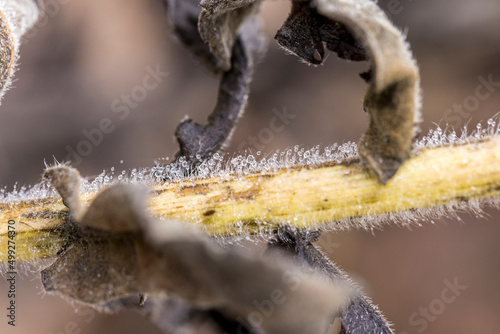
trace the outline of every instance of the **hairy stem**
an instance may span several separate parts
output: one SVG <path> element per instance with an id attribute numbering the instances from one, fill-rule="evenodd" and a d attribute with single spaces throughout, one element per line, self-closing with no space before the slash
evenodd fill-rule
<path id="1" fill-rule="evenodd" d="M 246 175 L 235 175 L 230 178 L 210 178 L 152 184 L 147 210 L 153 215 L 163 219 L 172 219 L 198 226 L 213 235 L 236 235 L 277 231 L 281 223 L 300 228 L 317 228 L 329 223 L 331 228 L 344 229 L 353 227 L 374 228 L 392 219 L 382 221 L 375 217 L 389 214 L 407 224 L 413 218 L 420 218 L 427 213 L 435 213 L 428 208 L 464 203 L 479 199 L 500 196 L 500 137 L 489 137 L 459 145 L 424 149 L 404 163 L 400 171 L 384 186 L 356 160 L 313 166 L 297 166 L 270 173 L 258 173 Z M 14 220 L 17 224 L 17 260 L 41 258 L 55 254 L 65 238 L 65 229 L 57 229 L 69 220 L 68 210 L 60 198 L 45 198 L 15 203 L 0 203 L 0 263 L 6 260 L 8 220 Z M 81 193 L 81 199 L 85 206 L 92 201 L 97 193 Z"/>
<path id="2" fill-rule="evenodd" d="M 355 286 L 348 276 L 331 261 L 317 248 L 313 244 L 320 237 L 320 231 L 309 231 L 303 232 L 299 230 L 295 230 L 287 226 L 283 226 L 278 232 L 276 237 L 272 239 L 268 247 L 268 252 L 277 250 L 282 253 L 295 255 L 301 265 L 312 268 L 324 274 L 329 277 L 335 282 L 346 282 L 348 285 Z M 369 333 L 386 334 L 394 334 L 390 326 L 376 306 L 374 306 L 368 298 L 358 291 L 357 295 L 353 297 L 348 305 L 343 310 L 341 316 L 341 323 L 342 325 L 341 334 Z"/>

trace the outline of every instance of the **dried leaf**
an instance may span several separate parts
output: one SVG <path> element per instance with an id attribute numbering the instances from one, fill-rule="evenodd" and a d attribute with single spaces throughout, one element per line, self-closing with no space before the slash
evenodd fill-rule
<path id="1" fill-rule="evenodd" d="M 188 118 L 182 121 L 178 126 L 175 133 L 181 149 L 177 155 L 177 161 L 182 158 L 192 165 L 199 163 L 219 151 L 223 150 L 233 131 L 237 121 L 243 112 L 245 107 L 248 96 L 249 86 L 252 74 L 253 62 L 249 52 L 242 41 L 238 40 L 234 46 L 231 69 L 223 74 L 219 88 L 218 101 L 213 111 L 209 116 L 207 125 L 201 125 L 194 122 Z"/>
<path id="2" fill-rule="evenodd" d="M 212 53 L 208 45 L 202 39 L 198 30 L 198 20 L 201 12 L 201 8 L 199 5 L 199 0 L 165 0 L 165 4 L 167 5 L 167 11 L 175 34 L 187 48 L 209 68 L 214 72 L 220 71 L 218 64 L 220 61 Z"/>
<path id="3" fill-rule="evenodd" d="M 147 218 L 144 209 L 148 192 L 147 188 L 141 186 L 121 184 L 106 189 L 96 196 L 92 204 L 80 220 L 80 223 L 88 227 L 103 231 L 122 232 L 129 232 L 141 230 L 141 225 Z"/>
<path id="4" fill-rule="evenodd" d="M 276 236 L 269 244 L 268 251 L 279 252 L 283 254 L 295 255 L 299 263 L 305 267 L 312 268 L 319 272 L 328 276 L 336 283 L 341 282 L 355 290 L 359 290 L 349 277 L 332 262 L 320 251 L 312 244 L 319 238 L 321 231 L 300 230 L 286 225 L 282 225 Z M 358 292 L 343 310 L 341 316 L 342 334 L 368 333 L 389 334 L 393 334 L 391 327 L 387 321 L 375 305 L 366 297 L 362 293 Z"/>
<path id="5" fill-rule="evenodd" d="M 147 315 L 152 322 L 167 333 L 198 334 L 217 334 L 238 333 L 257 334 L 242 323 L 229 318 L 218 310 L 214 309 L 204 309 L 194 308 L 187 303 L 180 300 L 172 299 L 167 297 L 151 296 L 148 300 L 144 307 L 148 311 Z"/>
<path id="6" fill-rule="evenodd" d="M 394 27 L 374 0 L 313 0 L 294 2 L 291 15 L 276 36 L 279 43 L 305 61 L 314 64 L 320 64 L 325 59 L 323 41 L 329 49 L 334 51 L 342 58 L 353 60 L 371 59 L 371 70 L 361 76 L 370 82 L 364 103 L 364 108 L 370 115 L 370 127 L 359 142 L 359 152 L 364 162 L 377 176 L 382 183 L 386 183 L 396 172 L 400 166 L 410 155 L 418 131 L 420 100 L 419 78 L 418 69 L 401 32 Z"/>
<path id="7" fill-rule="evenodd" d="M 221 73 L 221 79 L 217 104 L 208 119 L 208 125 L 197 124 L 187 117 L 180 123 L 176 130 L 176 135 L 180 148 L 173 163 L 186 161 L 188 165 L 193 166 L 206 159 L 213 154 L 224 149 L 246 104 L 252 74 L 254 59 L 264 53 L 265 43 L 260 31 L 260 22 L 253 18 L 246 20 L 250 15 L 250 8 L 256 7 L 249 2 L 234 1 L 225 3 L 220 1 L 204 1 L 201 5 L 205 8 L 201 14 L 201 7 L 197 6 L 197 1 L 166 0 L 168 11 L 176 33 L 191 52 L 204 61 L 211 70 L 217 73 Z M 222 44 L 213 42 L 205 43 L 201 38 L 220 38 L 224 40 Z M 214 52 L 214 48 L 228 48 L 223 54 Z M 219 29 L 212 25 L 225 24 Z M 200 31 L 203 35 L 198 32 L 198 15 Z M 240 10 L 247 13 L 243 15 Z M 229 21 L 233 22 L 226 26 Z"/>
<path id="8" fill-rule="evenodd" d="M 326 331 L 332 317 L 339 313 L 341 307 L 347 300 L 347 293 L 344 287 L 327 282 L 321 275 L 302 270 L 284 256 L 273 262 L 234 246 L 222 248 L 198 231 L 179 223 L 153 220 L 146 215 L 136 198 L 141 198 L 142 192 L 131 186 L 116 185 L 98 194 L 79 223 L 73 226 L 73 239 L 71 244 L 63 249 L 54 263 L 42 271 L 42 282 L 46 290 L 83 302 L 104 307 L 114 300 L 140 294 L 165 295 L 182 300 L 195 309 L 215 309 L 225 316 L 268 333 L 318 333 Z M 51 173 L 54 184 L 60 184 L 67 181 L 74 170 L 64 171 L 65 167 L 59 167 L 59 173 Z M 260 305 L 268 308 L 272 306 L 273 311 L 260 321 L 255 321 L 251 316 Z M 68 184 L 57 189 L 67 189 Z M 130 193 L 134 191 L 139 192 L 137 196 Z M 134 217 L 129 220 L 124 215 Z"/>
<path id="9" fill-rule="evenodd" d="M 48 292 L 57 292 L 59 295 L 85 303 L 96 305 L 122 297 L 142 293 L 144 288 L 136 282 L 140 269 L 135 249 L 135 239 L 125 235 L 115 235 L 109 233 L 102 234 L 100 238 L 85 236 L 75 236 L 76 241 L 60 254 L 55 262 L 41 272 L 41 278 L 44 289 Z"/>
<path id="10" fill-rule="evenodd" d="M 215 55 L 220 62 L 219 67 L 224 71 L 228 71 L 231 67 L 231 62 L 233 46 L 238 36 L 240 27 L 247 19 L 258 11 L 261 0 L 202 0 L 200 5 L 203 9 L 199 19 L 199 29 L 202 39 L 208 44 L 213 55 Z"/>
<path id="11" fill-rule="evenodd" d="M 364 161 L 377 176 L 382 183 L 387 182 L 396 172 L 400 166 L 410 155 L 417 132 L 417 125 L 420 120 L 419 108 L 420 102 L 419 73 L 408 46 L 405 42 L 402 33 L 391 24 L 387 17 L 373 0 L 314 0 L 319 13 L 331 19 L 344 23 L 364 45 L 371 61 L 372 73 L 369 86 L 364 103 L 364 108 L 370 115 L 370 123 L 368 131 L 362 136 L 359 145 L 359 152 Z"/>
<path id="12" fill-rule="evenodd" d="M 352 35 L 343 24 L 328 19 L 318 13 L 316 9 L 312 6 L 311 1 L 293 1 L 291 14 L 276 35 L 276 39 L 281 46 L 290 51 L 308 63 L 317 65 L 323 63 L 325 56 L 325 50 L 324 41 L 329 50 L 335 51 L 340 58 L 357 61 L 366 60 L 368 59 L 362 46 Z"/>
<path id="13" fill-rule="evenodd" d="M 76 169 L 66 166 L 58 166 L 56 167 L 48 168 L 43 174 L 43 178 L 49 181 L 52 185 L 55 188 L 62 198 L 64 205 L 68 207 L 73 218 L 76 220 L 80 219 L 82 212 L 82 207 L 80 199 L 80 174 Z"/>

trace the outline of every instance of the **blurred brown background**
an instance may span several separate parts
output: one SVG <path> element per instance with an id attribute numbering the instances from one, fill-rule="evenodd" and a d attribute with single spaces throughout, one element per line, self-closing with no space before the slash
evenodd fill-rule
<path id="1" fill-rule="evenodd" d="M 44 167 L 44 161 L 65 160 L 70 148 L 75 149 L 85 137 L 82 131 L 96 129 L 103 118 L 110 118 L 114 127 L 77 166 L 82 175 L 91 176 L 113 167 L 119 170 L 152 165 L 155 160 L 172 156 L 178 148 L 172 137 L 176 126 L 186 113 L 199 122 L 204 122 L 215 101 L 217 81 L 171 36 L 161 0 L 45 0 L 51 9 L 47 19 L 39 23 L 21 48 L 21 62 L 14 86 L 6 95 L 0 107 L 0 184 L 11 189 L 16 181 L 21 185 L 37 183 Z M 498 333 L 500 326 L 500 242 L 500 211 L 488 208 L 481 218 L 460 213 L 463 223 L 451 218 L 422 223 L 424 227 L 412 229 L 388 227 L 373 234 L 362 231 L 331 233 L 322 237 L 321 245 L 339 265 L 365 286 L 368 294 L 394 324 L 398 334 L 433 333 Z M 500 87 L 494 88 L 490 97 L 479 104 L 465 117 L 453 110 L 453 105 L 471 101 L 481 77 L 500 81 L 500 2 L 496 0 L 421 0 L 379 1 L 400 29 L 405 30 L 421 71 L 424 100 L 422 129 L 424 133 L 436 123 L 462 127 L 470 120 L 470 128 L 496 114 L 500 109 Z M 290 1 L 267 1 L 264 5 L 262 15 L 270 42 L 268 53 L 257 67 L 248 109 L 235 132 L 229 151 L 245 148 L 257 149 L 244 143 L 270 125 L 274 109 L 287 111 L 296 116 L 282 131 L 259 140 L 263 153 L 299 144 L 305 147 L 357 140 L 367 127 L 367 118 L 361 107 L 366 85 L 357 75 L 368 67 L 366 63 L 351 63 L 339 60 L 332 53 L 324 65 L 316 68 L 307 66 L 280 50 L 272 39 L 289 12 Z M 19 285 L 18 326 L 14 329 L 6 325 L 4 315 L 0 324 L 0 333 L 157 333 L 153 326 L 136 314 L 114 315 L 89 315 L 88 309 L 75 313 L 73 307 L 57 297 L 42 295 L 38 278 L 28 275 Z M 148 66 L 170 74 L 122 120 L 110 109 L 113 102 L 142 84 Z M 443 290 L 454 280 L 466 287 L 451 303 L 440 302 Z M 4 283 L 0 284 L 0 310 L 5 308 Z"/>

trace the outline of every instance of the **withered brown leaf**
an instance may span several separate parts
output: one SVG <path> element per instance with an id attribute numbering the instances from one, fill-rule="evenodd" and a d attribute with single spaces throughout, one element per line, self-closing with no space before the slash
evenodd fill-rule
<path id="1" fill-rule="evenodd" d="M 340 313 L 342 305 L 348 301 L 349 290 L 345 287 L 327 280 L 320 274 L 298 267 L 288 258 L 281 256 L 276 260 L 263 258 L 240 247 L 234 246 L 222 247 L 197 230 L 177 222 L 159 221 L 149 217 L 144 211 L 144 197 L 135 185 L 116 185 L 102 191 L 90 205 L 79 221 L 72 218 L 72 243 L 64 248 L 53 263 L 42 271 L 42 282 L 46 291 L 99 307 L 104 307 L 114 300 L 142 294 L 180 299 L 195 309 L 214 309 L 229 318 L 268 333 L 320 333 L 326 331 L 333 317 Z M 58 189 L 68 189 L 60 185 L 69 181 L 73 186 L 80 178 L 75 176 L 76 170 L 61 166 L 51 170 L 51 183 L 59 185 Z M 271 303 L 273 311 L 257 321 L 252 315 L 261 304 L 269 308 Z M 65 203 L 70 203 L 67 191 L 60 193 Z"/>
<path id="2" fill-rule="evenodd" d="M 209 46 L 211 51 L 220 61 L 219 67 L 225 71 L 229 70 L 231 66 L 232 49 L 239 33 L 239 30 L 243 23 L 251 16 L 256 13 L 262 0 L 202 0 L 200 5 L 203 9 L 199 19 L 199 28 L 200 34 L 203 39 Z"/>
<path id="3" fill-rule="evenodd" d="M 401 32 L 393 26 L 386 16 L 373 0 L 312 0 L 308 1 L 294 1 L 290 16 L 276 36 L 279 43 L 306 62 L 313 64 L 323 63 L 324 57 L 324 43 L 341 57 L 350 60 L 371 60 L 371 70 L 362 76 L 370 83 L 365 97 L 364 108 L 370 115 L 370 127 L 359 142 L 359 154 L 369 169 L 373 171 L 382 183 L 386 182 L 396 173 L 400 166 L 410 155 L 418 131 L 420 100 L 419 75 L 417 66 L 405 41 Z"/>

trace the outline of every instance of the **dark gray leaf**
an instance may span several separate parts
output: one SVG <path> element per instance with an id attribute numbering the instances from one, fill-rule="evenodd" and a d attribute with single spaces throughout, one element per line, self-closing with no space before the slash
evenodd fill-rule
<path id="1" fill-rule="evenodd" d="M 183 158 L 193 165 L 205 160 L 213 154 L 223 149 L 246 105 L 253 66 L 251 55 L 242 40 L 237 40 L 233 48 L 232 64 L 230 70 L 224 73 L 221 79 L 217 103 L 213 111 L 209 116 L 207 125 L 202 125 L 195 123 L 190 119 L 186 119 L 180 123 L 176 130 L 176 136 L 180 146 L 180 150 L 177 156 L 177 159 Z"/>
<path id="2" fill-rule="evenodd" d="M 125 307 L 138 295 L 145 294 L 152 297 L 165 295 L 183 301 L 190 309 L 177 304 L 181 313 L 190 310 L 213 310 L 218 312 L 227 326 L 246 326 L 269 333 L 321 333 L 327 330 L 331 318 L 339 314 L 342 306 L 348 301 L 349 294 L 345 287 L 326 281 L 324 277 L 311 271 L 301 269 L 285 257 L 278 257 L 273 260 L 265 259 L 240 247 L 234 246 L 222 248 L 197 230 L 180 223 L 149 219 L 141 205 L 142 191 L 138 191 L 138 196 L 130 193 L 137 187 L 118 185 L 102 191 L 94 200 L 80 222 L 72 226 L 72 242 L 60 251 L 54 263 L 42 271 L 42 282 L 45 290 L 104 309 Z M 263 311 L 259 307 L 269 310 L 257 320 L 252 314 Z M 197 324 L 210 326 L 215 323 L 204 318 Z M 179 321 L 178 326 L 187 326 L 184 321 Z M 191 315 L 207 316 L 196 311 Z M 192 317 L 188 313 L 186 322 Z"/>
<path id="3" fill-rule="evenodd" d="M 343 24 L 331 20 L 319 14 L 312 5 L 311 1 L 293 1 L 291 14 L 276 35 L 276 39 L 281 46 L 293 53 L 308 63 L 317 65 L 322 63 L 325 58 L 325 47 L 323 43 L 325 42 L 328 49 L 337 53 L 340 58 L 357 61 L 368 60 L 362 46 L 347 29 Z"/>
<path id="4" fill-rule="evenodd" d="M 332 262 L 320 251 L 312 244 L 320 237 L 320 231 L 303 231 L 287 226 L 281 226 L 276 237 L 270 242 L 267 252 L 268 255 L 275 256 L 276 252 L 292 255 L 294 255 L 300 264 L 307 267 L 315 270 L 330 277 L 334 283 L 342 282 L 356 289 L 349 277 Z M 343 309 L 341 316 L 342 329 L 341 334 L 375 333 L 380 334 L 394 334 L 389 324 L 376 306 L 371 303 L 369 299 L 358 292 L 352 299 L 348 306 Z"/>
<path id="5" fill-rule="evenodd" d="M 200 4 L 205 8 L 200 16 L 201 8 L 197 6 L 197 1 L 166 0 L 169 13 L 176 33 L 184 44 L 196 55 L 204 61 L 213 72 L 221 73 L 221 79 L 217 103 L 209 117 L 207 126 L 195 123 L 187 117 L 181 122 L 176 130 L 176 135 L 180 148 L 173 163 L 177 163 L 182 159 L 188 162 L 190 166 L 194 166 L 218 151 L 223 150 L 246 104 L 255 58 L 263 54 L 265 47 L 265 43 L 260 30 L 260 22 L 255 18 L 248 18 L 256 9 L 257 3 L 253 1 L 204 1 Z M 207 42 L 202 41 L 198 28 Z"/>
<path id="6" fill-rule="evenodd" d="M 198 21 L 202 9 L 199 5 L 200 0 L 165 0 L 167 7 L 168 16 L 173 27 L 173 31 L 183 44 L 198 58 L 203 61 L 208 68 L 214 72 L 218 72 L 221 67 L 221 61 L 210 51 L 208 44 L 203 41 L 198 30 Z"/>

